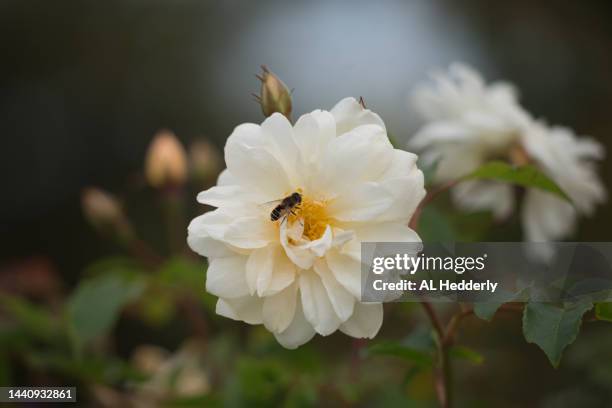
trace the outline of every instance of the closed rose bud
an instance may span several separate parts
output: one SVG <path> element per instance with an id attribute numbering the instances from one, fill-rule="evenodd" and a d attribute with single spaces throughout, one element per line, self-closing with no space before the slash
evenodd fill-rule
<path id="1" fill-rule="evenodd" d="M 109 232 L 117 235 L 121 238 L 128 239 L 131 235 L 131 228 L 128 221 L 118 200 L 111 194 L 101 189 L 93 187 L 88 187 L 83 190 L 81 196 L 81 204 L 83 213 L 85 217 L 92 226 L 101 232 Z"/>
<path id="2" fill-rule="evenodd" d="M 223 160 L 220 152 L 215 146 L 208 142 L 203 140 L 198 140 L 191 144 L 189 151 L 190 164 L 193 178 L 197 183 L 203 185 L 214 181 L 223 167 Z"/>
<path id="3" fill-rule="evenodd" d="M 174 134 L 169 131 L 165 130 L 159 132 L 154 138 L 149 147 L 146 155 L 145 170 L 146 179 L 149 184 L 154 187 L 165 187 L 182 185 L 185 181 L 187 177 L 187 160 L 184 148 Z"/>
<path id="4" fill-rule="evenodd" d="M 112 223 L 123 217 L 123 212 L 116 198 L 109 193 L 94 187 L 88 187 L 83 190 L 81 196 L 81 201 L 83 212 L 87 220 L 93 224 L 105 224 Z"/>
<path id="5" fill-rule="evenodd" d="M 292 110 L 292 106 L 291 93 L 287 86 L 273 73 L 265 66 L 262 66 L 263 73 L 257 77 L 262 82 L 261 87 L 261 94 L 256 97 L 262 108 L 262 112 L 267 117 L 271 116 L 273 113 L 278 112 L 290 119 Z"/>

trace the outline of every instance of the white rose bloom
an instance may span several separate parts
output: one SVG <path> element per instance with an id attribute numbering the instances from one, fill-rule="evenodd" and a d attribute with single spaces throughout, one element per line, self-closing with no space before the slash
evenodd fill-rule
<path id="1" fill-rule="evenodd" d="M 577 214 L 590 214 L 594 206 L 605 199 L 605 191 L 594 170 L 592 161 L 603 157 L 604 153 L 601 145 L 588 138 L 577 139 L 570 130 L 557 127 L 549 128 L 535 121 L 521 108 L 511 85 L 499 82 L 487 85 L 476 71 L 462 65 L 451 65 L 448 73 L 434 75 L 434 83 L 422 86 L 414 92 L 414 103 L 419 112 L 427 122 L 409 143 L 411 147 L 422 152 L 425 165 L 436 165 L 434 180 L 440 183 L 451 181 L 468 174 L 487 162 L 493 160 L 506 160 L 516 164 L 533 163 L 563 189 L 573 201 L 573 205 L 552 194 L 540 190 L 528 189 L 522 208 L 522 221 L 528 241 L 549 241 L 567 237 L 573 230 Z M 497 218 L 507 217 L 514 209 L 514 188 L 508 184 L 486 181 L 470 181 L 460 183 L 451 190 L 453 201 L 462 208 L 468 210 L 491 210 Z"/>
<path id="2" fill-rule="evenodd" d="M 420 237 L 406 225 L 424 195 L 423 174 L 416 166 L 416 155 L 392 148 L 383 122 L 377 114 L 361 107 L 354 98 L 345 98 L 330 111 L 316 110 L 299 118 L 294 126 L 281 114 L 273 114 L 260 125 L 244 124 L 237 127 L 228 139 L 225 148 L 226 169 L 219 177 L 218 185 L 198 195 L 198 201 L 218 208 L 194 219 L 188 229 L 188 243 L 194 251 L 210 259 L 205 288 L 218 297 L 217 314 L 252 324 L 264 324 L 284 347 L 295 348 L 309 341 L 315 334 L 328 335 L 339 329 L 348 335 L 359 338 L 373 338 L 382 324 L 382 304 L 361 303 L 360 242 L 365 241 L 420 242 Z M 271 221 L 270 214 L 275 205 L 261 205 L 287 196 L 295 192 L 301 193 L 302 203 L 285 220 Z"/>
<path id="3" fill-rule="evenodd" d="M 452 64 L 447 73 L 436 73 L 432 75 L 433 84 L 425 84 L 417 88 L 413 96 L 413 102 L 418 112 L 427 122 L 410 141 L 410 147 L 423 152 L 422 159 L 425 165 L 436 165 L 435 181 L 442 183 L 454 180 L 473 171 L 486 162 L 506 155 L 511 146 L 516 142 L 530 121 L 529 115 L 518 104 L 515 90 L 509 83 L 497 82 L 486 85 L 479 73 L 468 67 L 460 64 Z M 513 211 L 512 186 L 482 181 L 463 182 L 452 190 L 453 199 L 462 208 L 469 210 L 491 209 L 497 218 L 503 218 Z"/>

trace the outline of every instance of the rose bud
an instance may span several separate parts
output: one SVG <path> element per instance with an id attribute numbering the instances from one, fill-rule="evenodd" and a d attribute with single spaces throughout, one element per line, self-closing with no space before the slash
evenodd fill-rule
<path id="1" fill-rule="evenodd" d="M 88 187 L 83 190 L 81 196 L 81 203 L 83 214 L 89 223 L 100 232 L 104 232 L 116 234 L 121 238 L 128 239 L 132 234 L 131 228 L 129 223 L 118 200 L 111 194 L 101 189 L 93 187 Z"/>
<path id="2" fill-rule="evenodd" d="M 183 184 L 187 177 L 187 160 L 185 150 L 177 138 L 171 131 L 164 130 L 157 133 L 149 146 L 146 156 L 145 167 L 145 174 L 147 182 L 152 186 L 157 188 L 164 187 L 178 186 Z"/>
<path id="3" fill-rule="evenodd" d="M 278 112 L 290 119 L 292 110 L 292 105 L 291 92 L 285 84 L 273 73 L 265 66 L 262 66 L 263 73 L 257 77 L 261 82 L 261 95 L 254 95 L 256 99 L 261 105 L 263 114 L 267 117 L 271 116 L 273 113 Z"/>

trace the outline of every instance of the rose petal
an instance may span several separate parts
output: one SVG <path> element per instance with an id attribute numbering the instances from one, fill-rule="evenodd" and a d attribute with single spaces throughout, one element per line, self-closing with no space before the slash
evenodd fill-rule
<path id="1" fill-rule="evenodd" d="M 307 271 L 301 271 L 299 279 L 299 285 L 301 296 L 301 300 L 305 317 L 312 325 L 317 333 L 325 336 L 330 334 L 337 330 L 341 322 L 333 307 L 325 288 L 322 283 L 321 278 L 312 270 Z"/>
<path id="2" fill-rule="evenodd" d="M 246 296 L 234 299 L 218 299 L 216 306 L 216 312 L 217 314 L 234 320 L 243 321 L 249 324 L 262 324 L 262 306 L 263 302 L 260 298 L 253 296 Z"/>
<path id="3" fill-rule="evenodd" d="M 331 195 L 337 195 L 349 189 L 354 185 L 369 181 L 376 181 L 390 165 L 393 155 L 393 148 L 388 139 L 384 129 L 376 125 L 362 125 L 345 134 L 341 135 L 330 141 L 320 160 L 320 169 L 316 177 L 316 181 L 318 189 Z"/>
<path id="4" fill-rule="evenodd" d="M 219 175 L 217 181 L 217 185 L 220 186 L 226 186 L 238 184 L 238 180 L 232 175 L 231 174 L 228 169 L 224 169 Z"/>
<path id="5" fill-rule="evenodd" d="M 577 214 L 575 208 L 569 203 L 557 197 L 550 193 L 534 189 L 529 189 L 524 200 L 522 212 L 522 224 L 529 241 L 552 241 L 563 238 L 571 234 L 575 226 L 576 218 Z"/>
<path id="6" fill-rule="evenodd" d="M 193 219 L 188 226 L 188 233 L 187 242 L 191 249 L 202 256 L 211 257 L 220 257 L 235 256 L 236 254 L 231 248 L 222 242 L 214 239 L 210 236 L 206 230 L 206 220 L 202 215 Z"/>
<path id="7" fill-rule="evenodd" d="M 512 186 L 506 184 L 487 181 L 467 181 L 460 183 L 451 190 L 453 200 L 462 208 L 468 211 L 491 210 L 497 219 L 502 219 L 510 215 L 514 208 L 514 192 Z"/>
<path id="8" fill-rule="evenodd" d="M 249 257 L 246 266 L 246 277 L 251 295 L 256 292 L 260 297 L 272 295 L 282 290 L 292 283 L 295 279 L 296 270 L 295 266 L 286 256 L 279 245 L 272 245 L 253 251 Z"/>
<path id="9" fill-rule="evenodd" d="M 361 299 L 361 263 L 347 256 L 341 254 L 336 251 L 329 251 L 325 258 L 328 266 L 339 283 L 357 299 Z"/>
<path id="10" fill-rule="evenodd" d="M 355 186 L 331 201 L 327 208 L 328 213 L 337 220 L 342 221 L 363 221 L 372 220 L 381 215 L 393 205 L 393 195 L 385 188 L 379 184 L 374 182 L 367 182 Z"/>
<path id="11" fill-rule="evenodd" d="M 228 139 L 225 148 L 225 160 L 229 170 L 241 185 L 249 187 L 263 195 L 269 200 L 281 198 L 293 187 L 283 165 L 268 146 L 259 126 L 250 124 L 245 124 L 237 127 Z"/>
<path id="12" fill-rule="evenodd" d="M 308 114 L 302 115 L 297 121 L 294 127 L 295 140 L 299 148 L 302 157 L 305 163 L 309 163 L 317 159 L 330 141 L 334 139 L 336 135 L 336 124 L 332 115 L 327 111 L 316 110 Z"/>
<path id="13" fill-rule="evenodd" d="M 355 305 L 353 314 L 350 319 L 345 322 L 340 326 L 340 330 L 347 335 L 357 338 L 374 338 L 382 325 L 383 319 L 383 308 L 382 304 L 375 304 L 361 303 L 357 302 Z"/>
<path id="14" fill-rule="evenodd" d="M 299 162 L 300 158 L 298 146 L 295 141 L 294 130 L 289 121 L 285 116 L 277 112 L 273 114 L 264 121 L 261 126 L 263 134 L 268 143 L 269 149 L 283 166 L 290 180 L 292 185 L 301 185 L 300 173 L 296 170 L 300 168 Z"/>
<path id="15" fill-rule="evenodd" d="M 261 248 L 276 240 L 276 231 L 272 223 L 262 216 L 245 216 L 233 219 L 226 227 L 221 240 L 229 244 L 238 248 L 248 249 Z"/>
<path id="16" fill-rule="evenodd" d="M 342 321 L 346 321 L 352 314 L 355 301 L 355 297 L 342 286 L 337 280 L 325 262 L 320 261 L 314 264 L 314 269 L 320 277 L 336 314 L 340 319 Z"/>
<path id="17" fill-rule="evenodd" d="M 379 182 L 385 189 L 391 193 L 393 197 L 392 204 L 386 211 L 377 218 L 378 221 L 396 221 L 405 223 L 410 220 L 416 209 L 425 195 L 424 182 L 424 177 L 422 171 L 417 168 L 416 164 L 417 156 L 411 153 L 396 149 L 393 151 L 393 160 L 390 166 L 380 178 Z"/>
<path id="18" fill-rule="evenodd" d="M 360 225 L 354 228 L 355 238 L 343 246 L 341 253 L 350 256 L 356 262 L 360 262 L 361 258 L 361 242 L 397 242 L 420 243 L 421 239 L 417 233 L 406 225 L 393 222 L 384 222 L 386 223 Z"/>
<path id="19" fill-rule="evenodd" d="M 308 342 L 316 333 L 313 327 L 306 319 L 304 315 L 302 306 L 300 301 L 298 301 L 293 319 L 291 323 L 287 328 L 287 329 L 280 333 L 273 333 L 278 342 L 284 347 L 290 349 L 294 349 Z"/>
<path id="20" fill-rule="evenodd" d="M 334 116 L 336 123 L 336 134 L 340 135 L 350 131 L 359 126 L 369 124 L 377 125 L 385 129 L 384 121 L 375 113 L 368 109 L 363 108 L 359 102 L 354 97 L 347 97 L 338 102 L 331 110 L 331 114 Z"/>
<path id="21" fill-rule="evenodd" d="M 263 323 L 267 329 L 274 333 L 280 333 L 286 330 L 294 319 L 296 310 L 298 285 L 295 281 L 294 283 L 275 294 L 271 296 L 266 296 L 263 301 Z"/>
<path id="22" fill-rule="evenodd" d="M 261 203 L 266 197 L 254 191 L 247 189 L 240 185 L 227 185 L 225 186 L 215 186 L 199 193 L 197 197 L 197 201 L 202 204 L 207 204 L 216 207 L 232 208 L 233 207 L 242 207 L 251 204 Z"/>
<path id="23" fill-rule="evenodd" d="M 215 258 L 211 259 L 207 272 L 206 279 L 206 290 L 210 293 L 216 296 L 230 299 L 242 297 L 249 295 L 249 290 L 246 281 L 246 265 L 247 257 L 241 256 L 233 256 L 235 257 Z"/>

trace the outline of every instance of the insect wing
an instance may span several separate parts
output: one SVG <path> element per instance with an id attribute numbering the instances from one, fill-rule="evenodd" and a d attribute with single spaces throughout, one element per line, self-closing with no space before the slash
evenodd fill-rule
<path id="1" fill-rule="evenodd" d="M 259 204 L 261 206 L 266 206 L 274 204 L 279 204 L 283 201 L 282 197 L 281 199 L 278 199 L 266 202 Z"/>
<path id="2" fill-rule="evenodd" d="M 259 207 L 264 209 L 273 210 L 271 209 L 278 205 L 284 200 L 282 199 L 276 199 L 278 200 L 274 200 L 258 204 L 258 208 Z"/>

